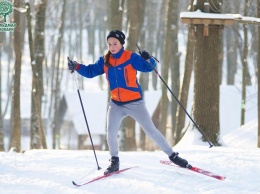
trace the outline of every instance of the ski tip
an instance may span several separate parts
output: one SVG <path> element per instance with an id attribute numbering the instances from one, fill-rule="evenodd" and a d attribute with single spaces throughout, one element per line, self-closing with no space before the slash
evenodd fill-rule
<path id="1" fill-rule="evenodd" d="M 75 186 L 80 186 L 78 184 L 73 181 L 72 180 L 72 184 Z"/>

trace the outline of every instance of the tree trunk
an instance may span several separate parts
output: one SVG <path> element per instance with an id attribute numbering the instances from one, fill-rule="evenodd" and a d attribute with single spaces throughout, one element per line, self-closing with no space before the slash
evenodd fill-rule
<path id="1" fill-rule="evenodd" d="M 107 21 L 104 20 L 108 13 L 107 14 L 106 10 L 108 6 L 108 2 L 106 1 L 102 1 L 102 3 L 98 2 L 96 7 L 97 18 L 98 18 L 95 22 L 96 29 L 98 29 L 98 34 L 99 46 L 99 50 L 102 54 L 107 47 L 106 39 L 107 31 L 106 33 L 107 25 Z M 99 81 L 99 86 L 101 90 L 104 90 L 104 81 L 106 84 L 106 81 L 103 76 L 100 76 L 98 77 Z"/>
<path id="2" fill-rule="evenodd" d="M 245 115 L 246 97 L 246 86 L 247 68 L 247 64 L 248 46 L 248 33 L 247 26 L 245 25 L 243 25 L 244 35 L 244 44 L 243 49 L 242 66 L 242 92 L 241 109 L 241 126 L 244 125 L 245 121 Z"/>
<path id="3" fill-rule="evenodd" d="M 195 50 L 194 79 L 194 96 L 193 111 L 194 119 L 207 139 L 208 139 L 215 145 L 219 145 L 220 124 L 219 123 L 219 78 L 218 55 L 215 54 L 219 52 L 219 26 L 209 25 L 209 36 L 203 36 L 204 26 L 200 25 L 196 25 L 195 36 Z M 199 0 L 197 5 L 200 10 L 204 11 L 204 6 L 205 0 Z M 219 0 L 210 1 L 210 7 L 218 5 Z M 201 140 L 205 141 L 204 136 Z M 214 10 L 210 10 L 211 14 Z M 215 10 L 220 10 L 219 8 Z"/>
<path id="4" fill-rule="evenodd" d="M 1 102 L 0 107 L 0 114 L 1 112 L 0 119 L 0 151 L 5 151 L 4 136 L 5 135 L 4 130 L 5 132 L 4 125 L 4 118 L 6 114 L 9 107 L 9 103 L 12 97 L 12 79 L 10 79 L 11 71 L 11 58 L 13 58 L 12 53 L 13 53 L 12 46 L 12 35 L 11 37 L 10 35 L 8 40 L 5 33 L 0 33 L 0 79 L 0 96 L 2 100 L 2 93 L 3 95 L 2 86 L 2 80 L 5 79 L 6 79 L 6 88 L 5 86 L 6 91 L 5 91 L 7 100 L 3 108 L 2 104 L 3 105 Z M 2 53 L 3 53 L 6 52 L 7 54 L 7 64 L 3 65 L 2 62 Z M 3 73 L 3 71 L 2 67 L 5 67 L 3 66 L 7 66 L 7 70 L 5 74 L 7 75 L 6 77 L 2 77 Z"/>
<path id="5" fill-rule="evenodd" d="M 117 29 L 120 30 L 122 30 L 123 11 L 124 7 L 124 0 L 120 1 L 121 0 L 109 0 L 108 5 L 109 5 L 108 8 L 108 27 L 109 31 Z M 107 150 L 109 149 L 106 141 L 105 146 L 105 150 Z M 110 91 L 108 90 L 108 102 L 110 99 Z M 107 130 L 107 127 L 106 128 Z"/>
<path id="6" fill-rule="evenodd" d="M 166 7 L 166 16 L 165 14 L 166 22 L 165 34 L 164 47 L 164 63 L 162 66 L 162 77 L 167 85 L 168 83 L 168 77 L 169 67 L 172 62 L 171 57 L 172 59 L 172 36 L 171 32 L 172 26 L 172 19 L 171 15 L 172 7 L 172 2 L 171 0 L 167 0 Z M 168 92 L 167 88 L 162 84 L 162 91 L 161 110 L 161 120 L 159 129 L 164 136 L 166 135 L 166 129 L 168 113 L 168 108 L 169 100 L 167 96 L 167 92 Z"/>
<path id="7" fill-rule="evenodd" d="M 31 108 L 32 106 L 31 113 L 31 118 L 30 143 L 30 148 L 33 149 L 37 149 L 41 148 L 41 142 L 39 132 L 40 124 L 41 122 L 37 123 L 38 119 L 36 118 L 40 118 L 39 105 L 38 107 L 37 99 L 38 99 L 36 95 L 39 93 L 33 92 L 37 83 L 34 83 L 38 81 L 37 76 L 37 74 L 34 63 L 35 58 L 34 57 L 33 40 L 32 36 L 31 17 L 30 4 L 28 3 L 26 4 L 27 12 L 27 18 L 28 36 L 29 46 L 31 62 L 32 72 L 32 77 L 33 75 L 32 82 L 31 102 Z"/>
<path id="8" fill-rule="evenodd" d="M 148 89 L 149 81 L 149 73 L 140 72 L 139 82 L 142 88 L 143 92 L 143 98 L 145 98 L 145 91 L 149 90 Z M 151 18 L 151 21 L 155 21 L 153 17 L 156 15 L 152 14 L 150 16 L 149 13 L 147 10 L 154 9 L 153 5 L 152 7 L 153 2 L 148 5 L 148 7 L 147 7 L 145 6 L 145 2 L 144 0 L 144 5 L 141 7 L 144 9 L 141 14 L 142 14 L 142 17 L 140 19 L 140 26 L 143 26 L 144 24 L 144 15 L 146 15 L 148 14 L 147 22 L 150 23 L 149 19 L 150 20 Z M 141 29 L 140 28 L 140 32 L 138 44 L 141 47 L 139 48 L 145 49 L 146 42 L 148 34 L 148 33 L 147 30 Z M 143 131 L 141 127 L 139 127 L 139 147 L 141 150 L 145 150 L 146 140 L 146 135 L 144 131 Z M 152 51 L 152 47 L 148 46 L 149 50 L 147 50 L 150 54 Z M 151 28 L 148 30 L 149 32 L 153 32 L 155 31 Z M 150 26 L 153 26 L 154 29 L 154 26 L 152 25 Z M 146 9 L 144 8 L 146 7 Z"/>
<path id="9" fill-rule="evenodd" d="M 130 1 L 127 1 L 127 19 L 128 17 L 127 26 L 127 45 L 126 49 L 129 50 L 134 51 L 136 48 L 136 43 L 137 43 L 140 32 L 140 23 L 141 13 L 143 12 L 144 8 L 144 4 L 139 2 L 138 0 L 134 0 Z M 130 117 L 125 117 L 127 118 L 123 119 L 122 126 L 122 133 L 123 147 L 124 151 L 132 151 L 136 150 L 136 146 L 135 131 L 135 123 L 134 119 Z"/>
<path id="10" fill-rule="evenodd" d="M 157 46 L 157 57 L 160 58 L 160 62 L 163 66 L 164 62 L 164 47 L 165 33 L 165 29 L 166 21 L 165 13 L 167 2 L 167 0 L 162 0 L 161 3 L 158 25 L 157 40 L 156 38 Z M 157 88 L 157 86 L 158 76 L 156 74 L 153 74 L 153 87 L 156 91 Z"/>
<path id="11" fill-rule="evenodd" d="M 59 35 L 60 35 L 57 42 L 57 49 L 58 47 L 57 54 L 57 64 L 55 68 L 56 68 L 55 85 L 54 104 L 54 115 L 52 128 L 53 134 L 53 140 L 54 138 L 53 145 L 53 149 L 58 148 L 60 148 L 60 127 L 59 108 L 60 90 L 60 85 L 61 81 L 60 74 L 60 59 L 62 43 L 63 39 L 64 29 L 66 4 L 66 0 L 63 0 L 63 3 L 61 15 L 61 24 L 59 30 Z M 58 145 L 56 145 L 56 140 L 58 143 Z"/>
<path id="12" fill-rule="evenodd" d="M 223 31 L 221 30 L 217 30 L 219 33 L 218 38 L 219 36 L 218 52 L 218 62 L 217 60 L 218 64 L 219 78 L 219 85 L 223 84 L 222 83 L 222 77 L 223 61 Z"/>
<path id="13" fill-rule="evenodd" d="M 176 10 L 179 10 L 179 0 L 174 0 L 176 1 L 169 1 L 171 2 L 170 9 L 170 17 L 171 22 L 172 22 L 170 26 L 174 26 L 174 28 L 171 27 L 169 30 L 171 30 L 171 41 L 170 41 L 172 45 L 171 58 L 170 68 L 171 70 L 171 89 L 175 96 L 177 97 L 179 96 L 180 80 L 180 53 L 178 49 L 178 35 L 179 27 L 178 29 L 179 16 L 179 12 Z M 172 130 L 171 128 L 172 136 L 173 137 L 176 135 L 176 118 L 177 108 L 178 104 L 174 98 L 172 96 L 171 105 L 171 120 L 172 126 L 171 124 Z M 172 142 L 170 143 L 174 143 L 175 138 L 172 138 Z"/>
<path id="14" fill-rule="evenodd" d="M 234 32 L 233 28 L 231 27 L 226 27 L 230 29 L 227 29 L 226 32 L 226 49 L 227 69 L 227 85 L 234 85 L 235 81 L 235 75 L 237 68 L 236 70 L 237 60 L 237 42 L 235 37 L 237 37 L 237 36 Z M 235 23 L 234 25 L 236 25 Z"/>
<path id="15" fill-rule="evenodd" d="M 21 150 L 21 124 L 20 103 L 20 87 L 22 56 L 22 50 L 23 44 L 22 39 L 22 21 L 21 21 L 23 17 L 22 17 L 20 12 L 14 9 L 14 23 L 16 23 L 16 27 L 14 30 L 14 42 L 13 40 L 14 46 L 15 61 L 14 68 L 14 82 L 13 86 L 12 107 L 12 131 L 10 147 L 15 149 L 15 151 L 20 152 Z M 23 1 L 18 0 L 14 0 L 14 7 L 22 7 Z"/>
<path id="16" fill-rule="evenodd" d="M 123 14 L 124 0 L 120 1 L 121 0 L 109 0 L 108 20 L 109 25 L 108 26 L 109 31 L 119 29 L 117 30 L 122 30 L 122 20 Z"/>
<path id="17" fill-rule="evenodd" d="M 87 31 L 88 35 L 88 54 L 91 56 L 93 56 L 93 61 L 95 60 L 94 58 L 95 54 L 94 56 L 95 50 L 95 31 L 94 26 L 92 21 L 88 21 Z M 90 20 L 91 20 L 89 16 L 88 18 Z"/>
<path id="18" fill-rule="evenodd" d="M 189 27 L 188 37 L 187 48 L 186 57 L 185 61 L 184 74 L 179 95 L 180 102 L 185 109 L 187 109 L 187 105 L 188 99 L 189 89 L 191 77 L 193 66 L 194 60 L 193 62 L 194 52 L 194 32 L 193 27 Z M 181 139 L 183 134 L 182 133 L 185 126 L 185 122 L 186 114 L 184 110 L 179 106 L 178 105 L 177 114 L 177 122 L 175 144 L 177 144 Z"/>
<path id="19" fill-rule="evenodd" d="M 260 28 L 258 25 L 258 58 L 257 65 L 258 81 L 258 142 L 257 147 L 260 148 Z M 257 3 L 257 17 L 260 18 L 260 0 L 258 0 Z"/>
<path id="20" fill-rule="evenodd" d="M 245 115 L 246 97 L 246 85 L 247 71 L 247 67 L 248 47 L 248 29 L 247 25 L 244 24 L 243 27 L 244 38 L 243 47 L 243 53 L 241 57 L 242 65 L 242 92 L 241 109 L 241 126 L 244 125 L 245 121 Z M 244 16 L 247 16 L 248 14 L 248 9 L 247 4 L 248 6 L 248 0 L 246 0 L 244 10 Z"/>
<path id="21" fill-rule="evenodd" d="M 2 105 L 2 103 L 0 103 L 0 152 L 4 151 L 4 135 L 3 120 Z M 1 42 L 0 45 L 0 99 L 2 99 L 2 53 Z M 3 38 L 3 34 L 2 32 L 0 35 L 0 38 Z M 3 40 L 5 39 L 1 39 Z"/>
<path id="22" fill-rule="evenodd" d="M 238 24 L 235 23 L 231 26 L 226 26 L 225 29 L 224 34 L 224 38 L 226 45 L 226 53 L 225 51 L 227 68 L 226 71 L 227 71 L 226 75 L 227 85 L 234 85 L 235 81 L 235 76 L 237 65 L 237 53 L 238 41 L 237 30 Z M 224 11 L 222 12 L 226 13 L 230 13 L 233 8 L 232 7 L 234 3 L 233 1 L 224 1 L 223 7 Z M 235 9 L 235 13 L 237 13 L 236 11 Z"/>
<path id="23" fill-rule="evenodd" d="M 30 48 L 31 56 L 31 62 L 33 74 L 32 81 L 31 107 L 31 140 L 30 144 L 31 148 L 39 149 L 42 148 L 47 149 L 47 145 L 46 141 L 45 134 L 43 127 L 41 112 L 42 108 L 41 107 L 42 103 L 43 89 L 43 75 L 42 66 L 45 55 L 44 37 L 45 23 L 45 12 L 47 4 L 47 0 L 44 0 L 39 3 L 35 9 L 35 19 L 36 17 L 35 30 L 34 41 L 29 36 L 29 43 L 31 44 Z M 30 15 L 27 15 L 28 21 L 28 28 L 30 27 Z M 27 30 L 30 34 L 30 29 Z M 26 13 L 29 14 L 31 13 Z"/>

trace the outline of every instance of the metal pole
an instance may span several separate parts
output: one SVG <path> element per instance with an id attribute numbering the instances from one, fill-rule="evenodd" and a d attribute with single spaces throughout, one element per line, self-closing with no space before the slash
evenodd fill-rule
<path id="1" fill-rule="evenodd" d="M 82 101 L 81 95 L 79 89 L 76 79 L 75 74 L 74 75 L 74 81 L 77 88 L 77 92 L 79 97 L 80 102 L 84 117 L 86 125 L 90 139 L 91 143 L 95 158 L 97 166 L 97 169 L 100 170 L 101 168 L 98 163 L 98 162 L 95 150 L 93 143 L 92 137 L 90 131 L 87 119 L 84 108 Z M 71 61 L 69 57 L 68 58 L 67 56 L 68 61 L 72 62 Z M 71 73 L 74 73 L 74 71 L 71 71 Z"/>

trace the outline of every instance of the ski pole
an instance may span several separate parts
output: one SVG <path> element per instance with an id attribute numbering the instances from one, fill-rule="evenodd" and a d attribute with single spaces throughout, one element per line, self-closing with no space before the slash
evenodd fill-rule
<path id="1" fill-rule="evenodd" d="M 150 60 L 148 60 L 149 63 L 157 75 L 161 80 L 164 84 L 168 90 L 172 95 L 181 107 L 185 112 L 186 114 L 190 119 L 199 131 L 204 137 L 207 142 L 208 142 L 210 147 L 209 147 L 210 149 L 213 145 L 207 138 L 196 123 L 192 118 L 190 115 L 178 99 L 174 94 L 167 84 L 158 72 L 155 67 L 151 64 Z M 136 44 L 137 47 L 140 53 L 141 50 L 140 47 Z M 151 56 L 152 57 L 157 61 L 159 62 L 155 57 Z"/>
<path id="2" fill-rule="evenodd" d="M 90 131 L 87 119 L 84 108 L 82 101 L 81 95 L 79 89 L 75 76 L 75 73 L 74 75 L 74 81 L 77 88 L 77 92 L 79 97 L 80 102 L 84 117 L 86 125 L 90 139 L 91 143 L 95 158 L 97 166 L 97 169 L 100 170 L 101 168 L 98 163 L 98 162 L 95 150 L 93 143 L 92 137 Z M 70 58 L 68 56 L 67 59 L 70 62 L 72 62 Z M 71 73 L 74 73 L 74 70 L 72 70 Z"/>

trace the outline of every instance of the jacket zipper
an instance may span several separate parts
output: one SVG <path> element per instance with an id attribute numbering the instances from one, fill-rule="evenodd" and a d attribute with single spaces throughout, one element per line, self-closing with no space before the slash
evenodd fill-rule
<path id="1" fill-rule="evenodd" d="M 127 83 L 128 86 L 129 84 L 128 71 L 125 67 L 125 75 L 124 73 L 126 83 Z"/>
<path id="2" fill-rule="evenodd" d="M 117 60 L 115 60 L 114 69 L 116 80 L 116 82 L 118 94 L 119 101 L 121 101 L 119 89 L 118 80 L 116 69 L 116 64 Z"/>

